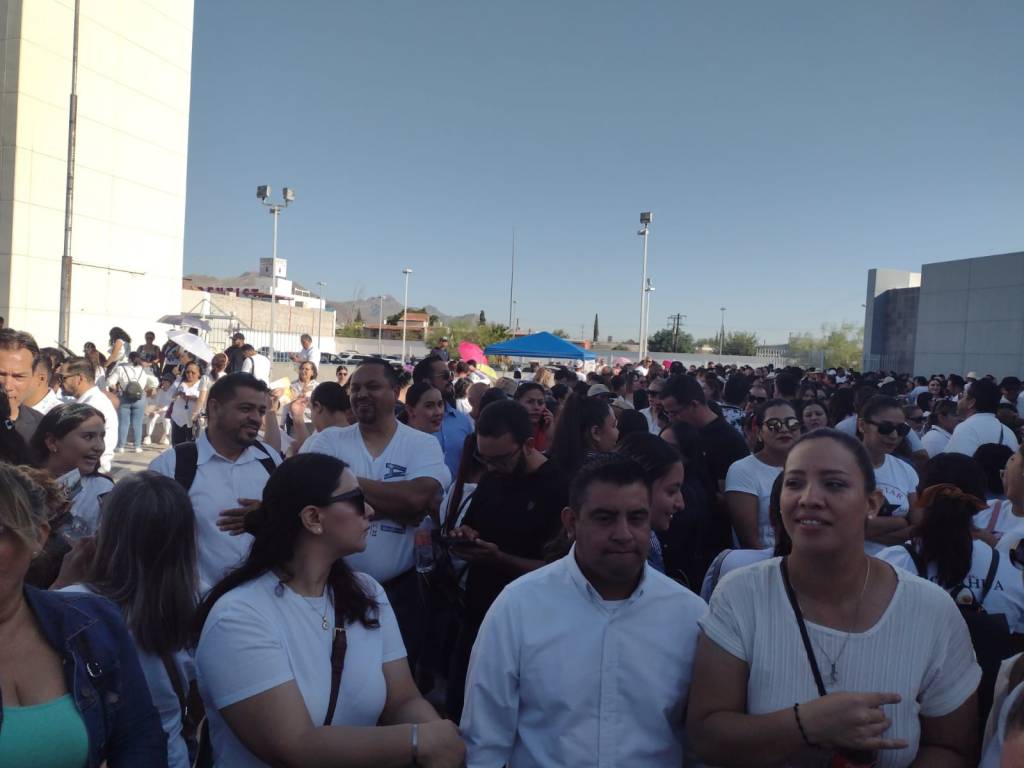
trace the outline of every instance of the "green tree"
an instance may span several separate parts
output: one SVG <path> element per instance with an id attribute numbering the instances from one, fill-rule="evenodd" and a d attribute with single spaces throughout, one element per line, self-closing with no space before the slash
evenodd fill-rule
<path id="1" fill-rule="evenodd" d="M 594 321 L 593 330 L 592 342 L 596 344 L 599 339 L 599 330 L 598 315 L 599 314 L 595 313 Z"/>
<path id="2" fill-rule="evenodd" d="M 844 322 L 840 324 L 822 324 L 820 336 L 808 333 L 792 335 L 789 344 L 790 355 L 800 360 L 809 360 L 808 364 L 818 365 L 815 358 L 824 354 L 824 367 L 860 368 L 863 346 L 863 327 L 850 322 Z"/>
<path id="3" fill-rule="evenodd" d="M 757 337 L 755 333 L 744 331 L 734 331 L 726 334 L 723 349 L 723 354 L 749 356 L 756 354 L 756 349 L 758 345 Z"/>
<path id="4" fill-rule="evenodd" d="M 569 334 L 563 329 L 559 328 L 552 331 L 552 334 L 560 338 L 566 339 L 569 338 Z"/>
<path id="5" fill-rule="evenodd" d="M 483 326 L 487 324 L 485 313 L 482 308 L 479 313 L 478 325 Z"/>
<path id="6" fill-rule="evenodd" d="M 510 339 L 512 334 L 506 326 L 492 322 L 482 326 L 475 322 L 456 321 L 449 327 L 439 326 L 428 331 L 426 342 L 429 347 L 436 346 L 442 336 L 448 336 L 453 356 L 457 356 L 458 342 L 465 341 L 474 343 L 483 348 L 491 344 Z"/>
<path id="7" fill-rule="evenodd" d="M 694 351 L 694 340 L 691 334 L 684 331 L 680 330 L 675 340 L 675 349 L 673 349 L 673 329 L 663 329 L 656 332 L 649 337 L 647 349 L 651 352 L 664 352 L 689 353 Z"/>

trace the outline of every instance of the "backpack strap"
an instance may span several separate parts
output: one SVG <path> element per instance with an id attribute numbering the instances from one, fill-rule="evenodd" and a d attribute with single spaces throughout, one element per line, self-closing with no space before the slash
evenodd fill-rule
<path id="1" fill-rule="evenodd" d="M 341 602 L 332 590 L 331 598 L 334 603 L 335 619 L 335 626 L 331 654 L 331 689 L 328 708 L 323 724 L 327 726 L 331 724 L 336 708 L 344 666 L 347 649 L 347 637 L 344 625 L 344 616 L 341 609 Z"/>
<path id="2" fill-rule="evenodd" d="M 265 455 L 265 458 L 259 459 L 259 461 L 266 471 L 268 475 L 272 475 L 276 469 L 277 465 L 268 449 L 257 439 L 253 444 L 257 449 Z"/>
<path id="3" fill-rule="evenodd" d="M 198 449 L 195 442 L 178 443 L 174 448 L 176 462 L 175 463 L 174 479 L 188 492 L 194 482 L 198 466 Z"/>
<path id="4" fill-rule="evenodd" d="M 908 543 L 904 543 L 903 546 L 911 558 L 919 577 L 923 578 L 927 578 L 926 574 L 927 572 L 923 564 L 920 560 L 918 554 L 914 549 L 912 545 Z"/>
<path id="5" fill-rule="evenodd" d="M 978 600 L 979 607 L 984 602 L 994 583 L 1000 558 L 1000 552 L 994 548 L 991 548 L 992 556 L 989 569 L 982 586 L 981 594 Z"/>

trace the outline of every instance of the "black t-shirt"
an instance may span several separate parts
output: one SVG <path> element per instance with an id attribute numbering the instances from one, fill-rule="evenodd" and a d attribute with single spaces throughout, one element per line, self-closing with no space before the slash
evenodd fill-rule
<path id="1" fill-rule="evenodd" d="M 724 481 L 727 472 L 732 463 L 750 454 L 749 448 L 740 433 L 720 416 L 705 426 L 699 429 L 699 436 L 706 460 L 707 466 L 712 478 Z"/>
<path id="2" fill-rule="evenodd" d="M 41 414 L 30 407 L 22 405 L 18 410 L 18 417 L 14 422 L 16 432 L 22 437 L 27 445 L 29 443 L 43 417 Z"/>
<path id="3" fill-rule="evenodd" d="M 233 373 L 242 372 L 243 363 L 246 358 L 244 353 L 241 347 L 230 346 L 224 351 L 228 359 L 228 364 L 226 370 L 227 373 Z"/>
<path id="4" fill-rule="evenodd" d="M 568 478 L 553 461 L 548 460 L 533 473 L 510 475 L 488 472 L 484 474 L 474 494 L 464 520 L 465 524 L 475 529 L 483 540 L 496 544 L 501 551 L 519 557 L 536 560 L 542 560 L 545 547 L 561 530 L 561 513 L 568 502 Z M 515 578 L 504 570 L 482 563 L 470 565 L 467 583 L 467 618 L 478 623 L 503 588 Z"/>

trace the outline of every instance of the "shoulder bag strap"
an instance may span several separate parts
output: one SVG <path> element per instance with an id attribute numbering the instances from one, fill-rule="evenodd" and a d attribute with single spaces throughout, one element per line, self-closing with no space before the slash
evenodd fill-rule
<path id="1" fill-rule="evenodd" d="M 336 594 L 332 591 L 331 597 L 334 602 L 335 618 L 335 625 L 331 656 L 331 690 L 328 708 L 324 721 L 325 726 L 330 725 L 333 719 L 336 708 L 347 649 L 347 638 L 344 626 L 344 618 Z"/>
<path id="2" fill-rule="evenodd" d="M 991 548 L 992 556 L 990 566 L 987 574 L 982 586 L 981 594 L 978 601 L 979 606 L 984 602 L 994 583 L 1000 558 L 1000 554 L 998 550 Z"/>
<path id="3" fill-rule="evenodd" d="M 901 546 L 905 548 L 913 563 L 917 572 L 917 575 L 922 578 L 926 578 L 927 569 L 923 566 L 924 564 L 920 562 L 918 553 L 913 548 L 912 544 L 905 543 Z"/>
<path id="4" fill-rule="evenodd" d="M 183 688 L 181 677 L 171 654 L 163 653 L 160 658 L 171 684 L 180 707 L 182 724 L 184 729 L 187 718 L 187 701 L 184 686 Z"/>
<path id="5" fill-rule="evenodd" d="M 787 564 L 787 558 L 783 557 L 780 563 L 780 567 L 785 590 L 796 619 L 814 680 L 820 696 L 825 696 L 827 693 L 811 643 L 804 619 L 789 578 Z"/>
<path id="6" fill-rule="evenodd" d="M 198 450 L 195 442 L 185 442 L 174 447 L 175 455 L 175 467 L 174 478 L 188 493 L 193 483 L 198 469 Z"/>

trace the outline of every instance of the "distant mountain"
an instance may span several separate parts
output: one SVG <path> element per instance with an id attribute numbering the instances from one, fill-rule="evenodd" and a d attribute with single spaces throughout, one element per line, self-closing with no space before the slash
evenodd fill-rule
<path id="1" fill-rule="evenodd" d="M 377 299 L 370 299 L 343 301 L 326 299 L 327 310 L 335 310 L 337 317 L 337 322 L 340 326 L 354 321 L 357 313 L 360 313 L 363 321 L 368 323 L 377 322 L 381 312 L 381 301 Z M 437 316 L 444 324 L 449 325 L 455 322 L 475 322 L 479 313 L 472 313 L 456 316 L 449 315 L 432 305 L 426 305 L 425 309 L 428 314 Z M 385 319 L 390 315 L 401 312 L 403 308 L 402 302 L 389 295 L 385 295 L 383 303 L 383 315 Z"/>

